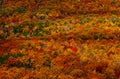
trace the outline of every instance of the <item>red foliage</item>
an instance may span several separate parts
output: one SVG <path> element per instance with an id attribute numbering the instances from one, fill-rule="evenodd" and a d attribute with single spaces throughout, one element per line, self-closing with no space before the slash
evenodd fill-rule
<path id="1" fill-rule="evenodd" d="M 79 49 L 75 46 L 72 46 L 71 48 L 73 52 L 77 52 L 78 50 Z"/>

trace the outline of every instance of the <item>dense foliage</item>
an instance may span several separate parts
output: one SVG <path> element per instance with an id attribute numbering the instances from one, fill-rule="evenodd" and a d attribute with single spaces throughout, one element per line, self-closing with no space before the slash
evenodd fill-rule
<path id="1" fill-rule="evenodd" d="M 120 79 L 120 0 L 0 0 L 0 79 Z"/>

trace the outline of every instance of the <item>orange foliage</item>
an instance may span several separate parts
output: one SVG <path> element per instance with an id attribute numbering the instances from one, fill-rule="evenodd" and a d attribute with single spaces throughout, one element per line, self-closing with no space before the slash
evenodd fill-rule
<path id="1" fill-rule="evenodd" d="M 0 3 L 0 79 L 120 79 L 120 21 L 120 15 L 119 17 L 120 9 L 120 0 L 16 0 L 1 0 Z"/>

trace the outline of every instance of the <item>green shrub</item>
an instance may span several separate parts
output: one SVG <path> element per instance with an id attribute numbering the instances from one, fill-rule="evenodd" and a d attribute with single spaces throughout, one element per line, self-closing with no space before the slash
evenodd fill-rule
<path id="1" fill-rule="evenodd" d="M 15 12 L 21 13 L 25 13 L 26 11 L 26 7 L 24 6 L 20 6 L 22 7 L 17 7 L 19 8 L 15 9 Z"/>

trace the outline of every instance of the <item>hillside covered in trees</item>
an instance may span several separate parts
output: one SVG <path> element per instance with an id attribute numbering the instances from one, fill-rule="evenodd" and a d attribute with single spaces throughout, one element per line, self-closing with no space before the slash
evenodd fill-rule
<path id="1" fill-rule="evenodd" d="M 0 79 L 120 79 L 120 0 L 0 0 Z"/>

